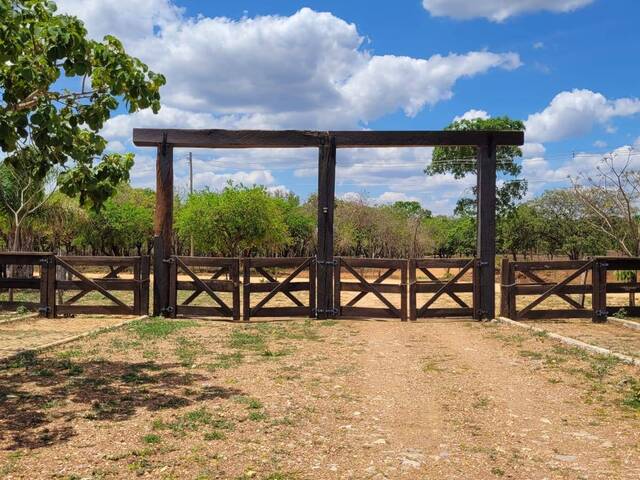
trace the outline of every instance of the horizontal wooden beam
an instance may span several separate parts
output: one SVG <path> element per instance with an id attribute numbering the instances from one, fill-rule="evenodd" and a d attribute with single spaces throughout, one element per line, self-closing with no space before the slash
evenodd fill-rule
<path id="1" fill-rule="evenodd" d="M 205 130 L 185 129 L 152 129 L 134 128 L 133 133 L 133 143 L 139 147 L 161 145 L 166 137 L 166 143 L 178 148 L 293 148 L 320 147 L 323 137 L 334 136 L 337 148 L 400 147 L 421 147 L 445 145 L 454 146 L 477 145 L 486 144 L 492 137 L 496 145 L 522 145 L 524 141 L 524 132 L 520 131 L 314 131 L 284 130 L 232 130 L 210 129 Z"/>

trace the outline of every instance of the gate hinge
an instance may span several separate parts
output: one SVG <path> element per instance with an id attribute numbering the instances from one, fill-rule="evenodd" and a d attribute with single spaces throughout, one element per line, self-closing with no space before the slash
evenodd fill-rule
<path id="1" fill-rule="evenodd" d="M 44 307 L 42 307 L 38 308 L 38 312 L 42 314 L 46 314 L 50 313 L 51 309 L 50 307 L 46 306 Z"/>
<path id="2" fill-rule="evenodd" d="M 162 262 L 164 263 L 171 264 L 175 262 L 175 259 L 173 258 L 166 258 L 168 259 L 163 259 Z"/>
<path id="3" fill-rule="evenodd" d="M 489 262 L 485 261 L 479 261 L 478 264 L 480 267 L 487 266 L 489 265 Z"/>
<path id="4" fill-rule="evenodd" d="M 168 306 L 168 307 L 163 308 L 160 310 L 161 314 L 169 313 L 169 314 L 173 313 L 174 309 L 172 306 Z"/>
<path id="5" fill-rule="evenodd" d="M 337 308 L 332 308 L 328 309 L 315 309 L 314 312 L 316 315 L 319 314 L 325 313 L 333 315 L 338 315 L 339 312 Z"/>
<path id="6" fill-rule="evenodd" d="M 607 317 L 608 315 L 608 310 L 600 309 L 595 311 L 595 315 L 598 317 Z"/>

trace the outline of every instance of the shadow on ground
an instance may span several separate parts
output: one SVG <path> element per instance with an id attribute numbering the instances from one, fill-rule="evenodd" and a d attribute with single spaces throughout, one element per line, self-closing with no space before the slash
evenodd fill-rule
<path id="1" fill-rule="evenodd" d="M 239 390 L 225 387 L 200 385 L 207 378 L 201 375 L 174 371 L 180 364 L 148 362 L 137 363 L 102 361 L 83 361 L 68 359 L 40 358 L 30 352 L 0 365 L 0 450 L 31 449 L 66 441 L 74 435 L 74 420 L 83 418 L 89 421 L 122 421 L 131 418 L 139 408 L 153 411 L 180 408 L 202 400 L 229 397 L 242 394 Z"/>

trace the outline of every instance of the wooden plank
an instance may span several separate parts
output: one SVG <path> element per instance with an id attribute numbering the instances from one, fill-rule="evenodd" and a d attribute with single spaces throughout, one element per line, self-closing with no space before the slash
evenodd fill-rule
<path id="1" fill-rule="evenodd" d="M 509 275 L 509 261 L 507 257 L 502 258 L 500 271 L 501 275 L 501 286 L 500 290 L 501 294 L 500 303 L 500 315 L 509 318 L 509 304 L 510 290 L 514 289 L 510 282 Z"/>
<path id="2" fill-rule="evenodd" d="M 522 145 L 524 141 L 524 133 L 520 131 L 485 132 L 481 131 L 338 131 L 327 132 L 290 130 L 258 130 L 186 129 L 150 129 L 134 128 L 133 133 L 133 143 L 137 146 L 158 146 L 165 140 L 177 148 L 291 148 L 320 147 L 323 138 L 327 133 L 336 138 L 336 146 L 342 148 L 433 146 L 444 145 L 460 146 L 485 144 L 489 136 L 493 137 L 497 145 Z"/>
<path id="3" fill-rule="evenodd" d="M 561 309 L 540 309 L 538 310 L 534 310 L 528 311 L 525 315 L 517 314 L 515 320 L 521 320 L 552 319 L 582 318 L 591 318 L 592 314 L 591 310 Z"/>
<path id="4" fill-rule="evenodd" d="M 45 276 L 46 280 L 46 287 L 47 291 L 46 296 L 46 314 L 47 318 L 55 318 L 57 314 L 56 291 L 56 260 L 54 256 L 51 256 L 46 259 L 42 265 L 44 265 L 47 272 Z"/>
<path id="5" fill-rule="evenodd" d="M 195 266 L 218 267 L 230 267 L 240 259 L 235 258 L 223 257 L 203 257 L 183 256 L 179 256 L 182 263 L 188 266 Z"/>
<path id="6" fill-rule="evenodd" d="M 243 260 L 243 303 L 242 301 L 243 309 L 243 321 L 249 321 L 251 316 L 251 303 L 250 299 L 251 289 L 251 259 L 248 258 Z"/>
<path id="7" fill-rule="evenodd" d="M 546 282 L 542 284 L 517 284 L 513 287 L 516 294 L 520 296 L 523 295 L 532 295 L 541 294 L 557 283 L 550 283 Z M 558 294 L 591 294 L 592 290 L 591 285 L 577 284 L 563 285 L 558 291 Z"/>
<path id="8" fill-rule="evenodd" d="M 39 265 L 42 259 L 52 255 L 53 254 L 37 253 L 0 253 L 0 265 Z"/>
<path id="9" fill-rule="evenodd" d="M 387 308 L 373 307 L 355 307 L 343 306 L 341 312 L 343 317 L 357 317 L 380 318 L 399 318 L 400 315 L 395 311 L 393 311 Z"/>
<path id="10" fill-rule="evenodd" d="M 134 315 L 135 313 L 132 307 L 115 305 L 58 305 L 56 308 L 57 314 L 62 315 L 87 314 L 114 315 Z"/>
<path id="11" fill-rule="evenodd" d="M 557 296 L 574 308 L 580 309 L 584 307 L 578 302 L 567 295 L 560 289 L 553 294 Z M 532 271 L 524 271 L 524 275 L 535 282 L 543 283 L 546 281 Z"/>
<path id="12" fill-rule="evenodd" d="M 170 265 L 169 288 L 169 292 L 167 317 L 176 318 L 177 314 L 177 310 L 178 302 L 177 303 L 178 288 L 179 288 L 177 279 L 178 277 L 178 263 L 175 257 L 172 257 Z M 194 285 L 195 288 L 195 282 Z"/>
<path id="13" fill-rule="evenodd" d="M 636 306 L 607 306 L 608 315 L 613 315 L 622 310 L 624 310 L 627 315 L 631 317 L 640 317 L 640 307 Z"/>
<path id="14" fill-rule="evenodd" d="M 7 301 L 0 301 L 0 310 L 15 310 L 19 307 L 24 307 L 31 311 L 38 311 L 41 306 L 39 302 L 29 302 L 11 301 L 13 302 Z"/>
<path id="15" fill-rule="evenodd" d="M 431 273 L 427 268 L 423 267 L 419 267 L 419 270 L 423 272 L 431 281 L 432 284 L 438 285 L 438 290 L 441 285 L 448 283 L 446 280 L 441 280 Z M 443 293 L 450 297 L 454 301 L 462 308 L 467 308 L 468 306 L 465 302 L 450 289 L 446 289 L 448 290 Z M 474 266 L 472 274 L 473 278 L 476 278 L 478 269 Z M 417 283 L 422 283 L 421 281 Z M 461 266 L 464 267 L 464 265 Z"/>
<path id="16" fill-rule="evenodd" d="M 592 279 L 592 321 L 596 323 L 601 323 L 606 321 L 608 315 L 607 310 L 607 272 L 608 260 L 599 259 L 594 261 L 593 260 Z"/>
<path id="17" fill-rule="evenodd" d="M 206 282 L 209 283 L 209 282 L 217 279 L 225 273 L 230 272 L 231 266 L 226 266 L 218 269 Z M 194 293 L 189 296 L 181 305 L 189 305 L 204 291 L 196 286 Z M 183 286 L 185 290 L 188 289 L 186 285 Z M 215 290 L 218 288 L 211 287 Z M 179 289 L 183 289 L 183 288 L 178 287 Z"/>
<path id="18" fill-rule="evenodd" d="M 590 260 L 559 260 L 555 261 L 521 261 L 511 262 L 515 271 L 544 270 L 575 270 L 582 267 L 586 264 L 590 262 Z"/>
<path id="19" fill-rule="evenodd" d="M 370 292 L 362 287 L 361 283 L 344 282 L 340 282 L 345 284 L 344 291 L 356 291 L 361 292 L 351 299 L 347 304 L 347 306 L 354 306 L 363 298 Z M 395 268 L 390 268 L 376 279 L 373 284 L 377 285 L 382 284 L 383 281 L 394 274 L 398 270 Z M 384 292 L 388 286 L 394 287 L 399 285 L 384 284 L 380 286 L 384 289 L 379 289 L 379 291 Z M 389 291 L 385 293 L 395 293 L 393 291 Z M 399 289 L 395 294 L 396 293 L 400 293 Z M 342 285 L 341 288 L 342 291 Z"/>
<path id="20" fill-rule="evenodd" d="M 335 257 L 336 264 L 334 270 L 334 303 L 335 315 L 339 318 L 342 314 L 342 284 L 341 280 L 342 266 L 342 261 L 340 257 Z"/>
<path id="21" fill-rule="evenodd" d="M 33 277 L 31 278 L 0 278 L 0 289 L 9 289 L 7 288 L 16 289 L 39 289 L 41 282 L 39 277 Z"/>
<path id="22" fill-rule="evenodd" d="M 317 266 L 316 259 L 315 257 L 310 260 L 309 265 L 309 285 L 310 283 L 309 292 L 309 318 L 316 318 L 316 298 L 317 292 L 316 288 L 317 276 Z"/>
<path id="23" fill-rule="evenodd" d="M 627 283 L 617 282 L 615 283 L 607 283 L 606 289 L 607 293 L 636 293 L 640 292 L 640 284 L 634 283 Z"/>
<path id="24" fill-rule="evenodd" d="M 640 270 L 640 258 L 618 257 L 602 257 L 597 260 L 601 260 L 607 263 L 607 271 L 618 270 Z"/>
<path id="25" fill-rule="evenodd" d="M 281 289 L 281 293 L 290 292 L 306 291 L 310 289 L 310 282 L 306 281 L 302 282 L 291 282 Z M 256 293 L 259 292 L 269 292 L 275 288 L 281 282 L 266 282 L 264 283 L 253 283 L 252 286 L 251 291 Z M 295 296 L 294 298 L 300 302 Z M 301 304 L 296 306 L 303 306 Z"/>
<path id="26" fill-rule="evenodd" d="M 401 321 L 407 321 L 408 316 L 407 295 L 407 280 L 408 282 L 407 274 L 408 262 L 404 261 L 401 267 L 401 309 L 400 307 L 401 315 Z"/>
<path id="27" fill-rule="evenodd" d="M 240 282 L 239 278 L 240 272 L 240 262 L 238 258 L 234 258 L 232 264 L 229 268 L 230 278 L 233 283 L 232 300 L 232 311 L 233 313 L 232 318 L 237 321 L 240 320 L 241 315 L 240 296 Z"/>
<path id="28" fill-rule="evenodd" d="M 349 306 L 353 306 L 357 303 L 354 299 L 359 299 L 372 292 L 368 288 L 360 283 L 352 282 L 343 282 L 341 284 L 341 291 L 360 292 L 363 294 L 353 298 L 348 304 Z M 375 285 L 377 290 L 381 293 L 398 294 L 402 293 L 402 288 L 401 284 L 388 284 L 376 283 L 378 279 L 371 285 Z"/>
<path id="29" fill-rule="evenodd" d="M 409 259 L 409 319 L 414 322 L 417 318 L 417 300 L 416 279 L 417 262 L 416 259 Z"/>
<path id="30" fill-rule="evenodd" d="M 447 284 L 447 282 L 432 283 L 416 282 L 415 285 L 415 291 L 418 293 L 434 293 L 438 291 L 441 287 Z M 450 285 L 445 293 L 450 293 L 454 292 L 459 293 L 468 293 L 473 292 L 473 283 L 455 283 L 457 284 Z"/>
<path id="31" fill-rule="evenodd" d="M 444 269 L 457 268 L 461 268 L 465 266 L 472 258 L 441 259 L 437 258 L 424 258 L 422 259 L 415 259 L 416 268 L 439 268 Z"/>
<path id="32" fill-rule="evenodd" d="M 496 153 L 497 137 L 489 135 L 486 143 L 478 146 L 477 152 L 478 156 L 477 165 L 477 254 L 479 258 L 479 298 L 480 304 L 477 313 L 484 319 L 492 320 L 495 316 L 495 264 L 496 242 Z"/>
<path id="33" fill-rule="evenodd" d="M 149 294 L 150 272 L 150 256 L 143 256 L 141 260 L 140 288 L 141 294 L 140 312 L 138 313 L 141 315 L 148 315 L 149 311 Z"/>
<path id="34" fill-rule="evenodd" d="M 392 268 L 397 270 L 402 268 L 402 266 L 408 261 L 401 259 L 366 258 L 354 257 L 342 257 L 345 262 L 348 262 L 349 265 L 355 268 L 370 268 L 374 269 L 381 268 Z"/>
<path id="35" fill-rule="evenodd" d="M 301 307 L 297 306 L 289 306 L 285 307 L 262 307 L 258 310 L 252 309 L 251 314 L 252 317 L 296 317 L 303 316 L 305 317 L 309 315 L 309 308 L 305 306 Z"/>
<path id="36" fill-rule="evenodd" d="M 232 292 L 234 288 L 234 283 L 229 280 L 218 280 L 204 279 L 203 282 L 211 289 L 217 292 Z M 176 282 L 177 290 L 194 291 L 201 293 L 204 291 L 195 282 L 191 281 L 178 280 Z M 191 301 L 183 303 L 188 305 Z"/>
<path id="37" fill-rule="evenodd" d="M 469 317 L 473 315 L 473 308 L 431 308 L 419 315 L 419 318 L 435 318 L 458 317 Z"/>
<path id="38" fill-rule="evenodd" d="M 118 279 L 91 278 L 92 281 L 106 289 L 116 291 L 135 291 L 138 285 L 138 280 Z M 70 290 L 82 290 L 88 292 L 96 290 L 94 288 L 90 288 L 85 281 L 79 280 L 58 280 L 56 283 L 56 289 L 65 291 Z"/>
<path id="39" fill-rule="evenodd" d="M 169 303 L 169 265 L 166 261 L 172 256 L 173 219 L 174 182 L 173 167 L 173 146 L 167 139 L 167 135 L 162 135 L 157 147 L 156 168 L 156 204 L 154 218 L 154 298 L 153 313 L 157 316 L 165 313 Z"/>
<path id="40" fill-rule="evenodd" d="M 317 257 L 318 319 L 331 318 L 334 306 L 333 291 L 333 277 L 335 273 L 333 264 L 334 256 L 334 213 L 335 191 L 336 147 L 335 137 L 330 135 L 324 135 L 319 149 L 318 190 L 317 235 Z"/>
<path id="41" fill-rule="evenodd" d="M 215 317 L 233 318 L 233 315 L 230 315 L 228 310 L 224 310 L 218 307 L 212 306 L 203 306 L 181 305 L 177 305 L 177 309 L 176 314 L 183 316 Z"/>
<path id="42" fill-rule="evenodd" d="M 108 256 L 55 256 L 58 258 L 69 264 L 76 266 L 126 266 L 133 267 L 139 262 L 141 257 L 135 256 L 116 256 L 112 257 Z"/>
<path id="43" fill-rule="evenodd" d="M 307 261 L 312 257 L 276 257 L 272 258 L 266 257 L 251 257 L 251 264 L 253 268 L 267 268 L 274 267 L 272 268 L 285 267 L 294 268 L 298 266 L 302 263 Z"/>

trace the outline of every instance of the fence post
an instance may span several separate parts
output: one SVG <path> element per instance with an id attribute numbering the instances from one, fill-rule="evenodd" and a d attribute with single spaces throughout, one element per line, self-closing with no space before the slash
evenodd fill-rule
<path id="1" fill-rule="evenodd" d="M 407 273 L 408 263 L 409 262 L 405 261 L 402 263 L 401 270 L 401 321 L 407 321 L 407 290 L 408 292 L 407 285 Z"/>
<path id="2" fill-rule="evenodd" d="M 473 318 L 476 320 L 482 320 L 482 315 L 480 294 L 481 290 L 480 269 L 480 263 L 481 263 L 479 258 L 475 258 L 472 273 L 472 298 Z"/>
<path id="3" fill-rule="evenodd" d="M 409 316 L 409 320 L 413 321 L 417 320 L 417 294 L 416 290 L 417 272 L 417 264 L 415 258 L 411 258 L 408 262 L 409 274 Z"/>
<path id="4" fill-rule="evenodd" d="M 513 269 L 507 257 L 503 257 L 501 264 L 501 302 L 500 315 L 515 320 L 512 315 L 512 313 L 515 309 L 513 304 L 515 299 L 514 292 L 514 285 L 515 277 Z"/>
<path id="5" fill-rule="evenodd" d="M 240 298 L 240 258 L 234 258 L 230 268 L 230 273 L 231 279 L 233 283 L 232 300 L 233 314 L 233 320 L 236 321 L 240 320 L 241 313 Z"/>
<path id="6" fill-rule="evenodd" d="M 607 309 L 606 287 L 607 281 L 607 265 L 606 260 L 600 259 L 595 259 L 593 263 L 592 282 L 592 321 L 596 323 L 606 322 L 608 314 Z"/>
<path id="7" fill-rule="evenodd" d="M 47 318 L 56 318 L 56 283 L 57 279 L 56 274 L 56 264 L 57 266 L 56 256 L 50 254 L 47 258 L 47 311 Z"/>
<path id="8" fill-rule="evenodd" d="M 251 258 L 243 258 L 243 321 L 249 321 L 250 319 L 251 308 L 250 304 L 251 270 Z"/>
<path id="9" fill-rule="evenodd" d="M 317 257 L 314 256 L 310 261 L 309 266 L 309 318 L 316 318 L 316 289 L 317 267 Z"/>
<path id="10" fill-rule="evenodd" d="M 149 293 L 150 271 L 150 256 L 142 256 L 141 258 L 140 277 L 139 281 L 140 297 L 140 306 L 139 315 L 149 315 Z"/>
<path id="11" fill-rule="evenodd" d="M 134 282 L 133 297 L 133 310 L 136 315 L 140 315 L 141 307 L 141 285 L 140 281 L 141 275 L 141 267 L 142 257 L 138 257 L 135 262 L 133 266 L 133 278 Z"/>
<path id="12" fill-rule="evenodd" d="M 334 276 L 334 304 L 336 315 L 338 317 L 342 315 L 341 292 L 341 264 L 342 262 L 340 257 L 335 257 L 335 267 L 333 272 Z"/>
<path id="13" fill-rule="evenodd" d="M 178 273 L 177 262 L 173 256 L 169 260 L 169 281 L 168 304 L 166 308 L 166 316 L 173 318 L 177 318 L 177 307 L 178 303 L 177 298 L 177 281 Z"/>
<path id="14" fill-rule="evenodd" d="M 317 223 L 318 227 L 317 256 L 318 261 L 317 274 L 317 291 L 318 295 L 317 304 L 317 318 L 322 319 L 333 317 L 332 313 L 334 305 L 333 298 L 333 283 L 332 276 L 336 271 L 333 263 L 334 247 L 333 240 L 334 224 L 335 180 L 336 158 L 336 147 L 335 136 L 325 135 L 322 140 L 322 144 L 319 149 L 318 192 L 318 202 Z"/>

